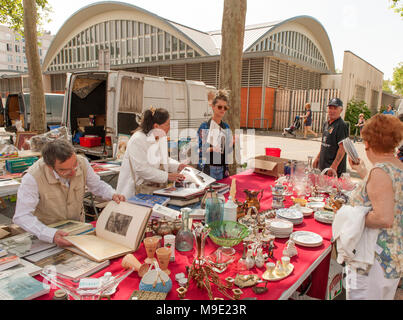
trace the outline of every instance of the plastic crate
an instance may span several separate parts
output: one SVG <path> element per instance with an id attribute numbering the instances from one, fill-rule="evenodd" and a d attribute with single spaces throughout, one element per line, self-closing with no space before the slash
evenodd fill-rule
<path id="1" fill-rule="evenodd" d="M 101 144 L 102 137 L 90 137 L 84 136 L 86 137 L 80 137 L 80 146 L 87 147 L 93 147 L 100 146 Z"/>

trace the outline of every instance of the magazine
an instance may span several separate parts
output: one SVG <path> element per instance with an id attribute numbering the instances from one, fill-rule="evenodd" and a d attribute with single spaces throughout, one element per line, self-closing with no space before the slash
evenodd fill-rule
<path id="1" fill-rule="evenodd" d="M 30 300 L 45 294 L 49 293 L 50 286 L 43 283 L 35 279 L 29 275 L 25 273 L 16 273 L 8 277 L 0 278 L 0 300 Z"/>
<path id="2" fill-rule="evenodd" d="M 146 194 L 139 193 L 132 197 L 127 200 L 128 202 L 148 207 L 154 207 L 154 205 L 158 204 L 162 206 L 168 203 L 170 199 L 169 197 Z"/>
<path id="3" fill-rule="evenodd" d="M 37 267 L 43 268 L 48 265 L 53 265 L 56 269 L 56 273 L 64 277 L 74 280 L 85 277 L 89 276 L 106 267 L 109 265 L 109 259 L 102 262 L 95 262 L 87 258 L 80 255 L 76 254 L 71 251 L 62 248 L 58 248 L 62 250 L 55 251 L 51 249 L 47 250 L 49 254 L 45 257 L 46 252 L 45 251 L 25 258 L 28 260 L 29 258 Z"/>
<path id="4" fill-rule="evenodd" d="M 359 156 L 353 143 L 352 143 L 350 138 L 347 138 L 342 141 L 343 145 L 344 148 L 346 152 L 351 159 L 353 163 L 358 164 L 360 160 L 359 161 Z"/>
<path id="5" fill-rule="evenodd" d="M 19 260 L 19 264 L 0 272 L 0 279 L 4 277 L 8 277 L 16 273 L 25 273 L 30 275 L 31 276 L 35 276 L 39 274 L 42 269 L 43 268 L 39 267 L 32 263 L 28 261 L 24 260 L 26 258 L 23 258 Z"/>
<path id="6" fill-rule="evenodd" d="M 0 247 L 5 250 L 10 254 L 17 255 L 19 257 L 23 257 L 35 253 L 57 246 L 53 243 L 49 243 L 39 240 L 36 236 L 26 232 L 26 233 L 19 234 L 14 236 L 3 239 L 0 240 Z"/>

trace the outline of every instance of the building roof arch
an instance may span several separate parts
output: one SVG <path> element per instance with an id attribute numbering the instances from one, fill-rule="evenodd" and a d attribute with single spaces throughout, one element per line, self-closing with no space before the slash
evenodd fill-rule
<path id="1" fill-rule="evenodd" d="M 334 56 L 330 40 L 328 35 L 322 24 L 316 19 L 310 16 L 305 15 L 301 15 L 277 22 L 269 23 L 261 25 L 256 25 L 255 28 L 264 29 L 259 33 L 255 32 L 255 37 L 245 37 L 244 48 L 244 52 L 248 52 L 262 40 L 266 37 L 282 31 L 298 31 L 307 36 L 316 46 L 318 48 L 328 67 L 331 72 L 335 72 Z M 254 25 L 248 27 L 253 30 Z M 245 29 L 245 36 L 247 32 L 247 28 Z"/>
<path id="2" fill-rule="evenodd" d="M 55 57 L 66 45 L 72 39 L 78 34 L 86 29 L 99 23 L 114 20 L 129 20 L 141 22 L 149 24 L 169 33 L 176 37 L 195 50 L 202 56 L 217 54 L 217 50 L 214 43 L 209 34 L 190 28 L 168 20 L 146 10 L 131 4 L 120 2 L 103 1 L 88 5 L 73 13 L 65 22 L 61 27 L 55 36 L 48 50 L 43 63 L 42 70 L 46 71 Z M 197 37 L 198 42 L 194 41 L 193 37 Z"/>

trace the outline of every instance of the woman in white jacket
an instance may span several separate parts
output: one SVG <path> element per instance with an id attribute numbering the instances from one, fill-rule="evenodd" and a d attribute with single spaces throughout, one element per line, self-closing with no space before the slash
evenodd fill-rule
<path id="1" fill-rule="evenodd" d="M 139 129 L 132 135 L 127 144 L 127 148 L 123 159 L 118 181 L 117 186 L 118 193 L 123 194 L 128 199 L 138 193 L 147 193 L 151 194 L 156 189 L 164 188 L 168 181 L 184 181 L 184 176 L 179 173 L 186 165 L 168 157 L 168 151 L 167 134 L 170 129 L 170 122 L 168 110 L 161 108 L 156 109 L 152 107 L 144 112 L 142 122 Z"/>

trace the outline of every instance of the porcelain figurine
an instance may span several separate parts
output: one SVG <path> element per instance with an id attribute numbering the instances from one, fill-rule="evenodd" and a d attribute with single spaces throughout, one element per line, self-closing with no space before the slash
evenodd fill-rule
<path id="1" fill-rule="evenodd" d="M 283 256 L 292 257 L 298 254 L 297 249 L 293 240 L 288 240 L 286 243 L 286 247 L 283 251 Z"/>
<path id="2" fill-rule="evenodd" d="M 252 249 L 248 249 L 246 259 L 246 265 L 247 269 L 250 269 L 254 267 L 255 265 L 255 258 L 254 258 Z"/>
<path id="3" fill-rule="evenodd" d="M 280 276 L 282 276 L 286 273 L 284 269 L 281 261 L 279 260 L 277 260 L 275 269 L 275 273 Z"/>
<path id="4" fill-rule="evenodd" d="M 263 267 L 265 263 L 265 259 L 262 252 L 262 248 L 258 248 L 257 250 L 257 254 L 255 258 L 255 263 L 257 268 L 261 268 Z"/>

